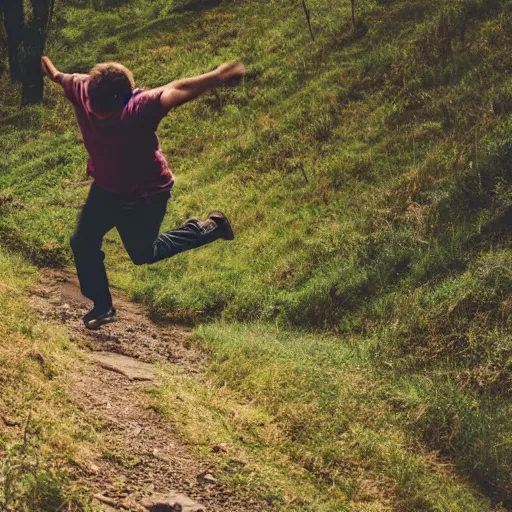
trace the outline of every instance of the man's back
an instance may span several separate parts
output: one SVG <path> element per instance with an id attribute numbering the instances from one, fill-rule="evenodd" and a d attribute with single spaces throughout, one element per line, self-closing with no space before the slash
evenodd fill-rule
<path id="1" fill-rule="evenodd" d="M 63 81 L 64 92 L 68 100 L 73 104 L 85 146 L 89 154 L 87 172 L 103 190 L 122 195 L 128 201 L 136 201 L 158 192 L 169 189 L 174 181 L 166 160 L 160 148 L 158 139 L 155 132 L 161 119 L 167 114 L 167 110 L 163 108 L 160 99 L 161 92 L 135 89 L 122 109 L 115 111 L 111 116 L 104 119 L 94 114 L 91 108 L 88 90 L 89 75 L 67 75 Z"/>

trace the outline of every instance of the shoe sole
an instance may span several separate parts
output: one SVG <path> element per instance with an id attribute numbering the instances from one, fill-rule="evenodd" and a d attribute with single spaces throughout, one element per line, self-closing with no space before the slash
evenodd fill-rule
<path id="1" fill-rule="evenodd" d="M 232 240 L 236 237 L 233 229 L 226 215 L 219 211 L 213 211 L 208 214 L 208 218 L 212 218 L 213 220 L 218 219 L 222 220 L 222 226 L 224 229 L 226 235 L 221 237 L 226 240 Z"/>
<path id="2" fill-rule="evenodd" d="M 100 320 L 93 322 L 86 323 L 84 322 L 85 327 L 89 330 L 97 330 L 103 325 L 109 324 L 112 323 L 119 321 L 118 320 L 117 316 L 113 317 Z"/>

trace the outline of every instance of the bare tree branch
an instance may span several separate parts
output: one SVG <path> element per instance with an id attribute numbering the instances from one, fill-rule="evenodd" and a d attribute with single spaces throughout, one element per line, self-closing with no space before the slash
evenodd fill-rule
<path id="1" fill-rule="evenodd" d="M 310 11 L 307 6 L 305 0 L 302 0 L 302 4 L 306 17 L 310 34 L 313 41 L 315 41 L 315 38 L 312 29 L 310 15 Z"/>

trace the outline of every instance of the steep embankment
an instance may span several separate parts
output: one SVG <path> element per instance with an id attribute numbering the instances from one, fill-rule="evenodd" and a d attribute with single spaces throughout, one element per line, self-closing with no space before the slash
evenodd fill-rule
<path id="1" fill-rule="evenodd" d="M 199 338 L 216 353 L 210 372 L 205 372 L 204 358 L 191 347 L 190 334 L 179 328 L 151 323 L 142 307 L 128 303 L 118 290 L 114 294 L 122 320 L 99 331 L 85 331 L 80 320 L 88 306 L 79 291 L 74 274 L 66 271 L 45 271 L 35 283 L 36 271 L 16 257 L 0 254 L 0 297 L 2 308 L 0 355 L 3 370 L 0 403 L 0 505 L 8 512 L 53 512 L 64 509 L 77 512 L 119 509 L 142 512 L 146 505 L 172 493 L 171 502 L 194 498 L 210 511 L 239 512 L 246 510 L 319 511 L 339 512 L 345 510 L 390 512 L 395 510 L 502 511 L 482 496 L 438 454 L 416 445 L 407 431 L 409 418 L 385 397 L 389 383 L 373 380 L 361 347 L 342 346 L 336 338 L 277 332 L 264 325 L 251 331 L 240 326 L 219 333 L 218 328 L 202 328 Z"/>
<path id="2" fill-rule="evenodd" d="M 47 50 L 64 71 L 85 71 L 99 60 L 118 59 L 133 69 L 137 83 L 147 87 L 206 70 L 226 59 L 242 58 L 250 74 L 240 88 L 217 91 L 173 113 L 159 128 L 162 145 L 178 178 L 168 218 L 169 226 L 215 207 L 230 213 L 239 234 L 235 243 L 215 245 L 148 268 L 134 268 L 120 250 L 116 234 L 107 238 L 107 256 L 114 282 L 148 304 L 155 316 L 190 321 L 222 314 L 227 320 L 263 320 L 289 326 L 330 330 L 342 337 L 317 345 L 313 338 L 269 332 L 266 328 L 219 325 L 201 328 L 199 341 L 211 351 L 219 386 L 226 383 L 265 407 L 285 428 L 283 445 L 291 444 L 295 460 L 323 484 L 353 481 L 345 496 L 364 492 L 365 485 L 343 473 L 360 438 L 342 441 L 355 410 L 336 416 L 354 390 L 339 372 L 345 359 L 369 382 L 379 382 L 374 395 L 367 390 L 355 409 L 365 411 L 355 423 L 371 432 L 362 454 L 379 467 L 394 467 L 397 473 L 378 473 L 393 489 L 390 503 L 400 510 L 472 510 L 469 505 L 443 501 L 406 481 L 414 472 L 400 457 L 379 459 L 376 453 L 394 453 L 375 440 L 378 428 L 369 421 L 389 407 L 393 426 L 407 433 L 398 445 L 415 451 L 436 450 L 476 482 L 484 493 L 511 508 L 512 430 L 510 426 L 511 339 L 510 326 L 511 253 L 510 249 L 512 152 L 510 143 L 512 99 L 512 2 L 505 0 L 357 1 L 359 26 L 351 28 L 347 1 L 310 0 L 316 41 L 311 43 L 300 4 L 292 2 L 171 2 L 156 1 L 97 2 L 61 1 Z M 1 78 L 0 230 L 4 244 L 21 251 L 39 265 L 61 265 L 69 259 L 67 240 L 88 185 L 83 175 L 85 157 L 70 111 L 55 88 L 48 88 L 44 106 L 17 111 L 17 98 L 4 73 Z"/>

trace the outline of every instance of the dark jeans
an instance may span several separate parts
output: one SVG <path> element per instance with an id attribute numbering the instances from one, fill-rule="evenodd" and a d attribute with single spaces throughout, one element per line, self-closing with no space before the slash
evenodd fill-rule
<path id="1" fill-rule="evenodd" d="M 101 249 L 104 236 L 113 228 L 117 228 L 124 246 L 135 265 L 150 264 L 218 239 L 215 229 L 206 229 L 196 222 L 188 222 L 178 229 L 166 232 L 158 235 L 165 214 L 170 192 L 163 192 L 135 205 L 128 205 L 120 201 L 117 196 L 102 189 L 93 183 L 85 204 L 80 215 L 77 227 L 70 240 L 82 293 L 97 305 L 108 306 L 112 303 L 104 262 L 105 255 Z"/>

